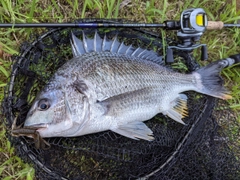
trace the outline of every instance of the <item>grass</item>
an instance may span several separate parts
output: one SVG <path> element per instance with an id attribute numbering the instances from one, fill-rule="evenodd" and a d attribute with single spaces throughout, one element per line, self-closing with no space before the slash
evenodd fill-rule
<path id="1" fill-rule="evenodd" d="M 140 22 L 156 22 L 160 23 L 168 19 L 179 19 L 182 10 L 192 7 L 203 7 L 207 13 L 210 20 L 221 20 L 226 23 L 236 23 L 239 18 L 240 11 L 235 8 L 240 1 L 235 0 L 231 1 L 219 0 L 215 1 L 201 0 L 189 0 L 185 1 L 173 0 L 165 0 L 161 1 L 155 0 L 134 0 L 130 1 L 112 0 L 86 0 L 82 1 L 74 0 L 59 1 L 49 0 L 26 0 L 19 0 L 17 1 L 5 0 L 0 1 L 0 22 L 5 23 L 44 22 L 65 22 L 74 20 L 80 18 L 88 17 L 101 18 L 125 18 L 129 20 Z M 11 55 L 18 53 L 20 44 L 24 41 L 30 38 L 32 33 L 45 31 L 42 29 L 19 29 L 9 28 L 7 29 L 1 29 L 0 34 L 0 101 L 2 101 L 4 93 L 4 88 L 10 75 Z M 11 147 L 4 134 L 5 131 L 3 125 L 0 125 L 0 178 L 5 180 L 10 179 L 27 179 L 29 180 L 34 178 L 34 169 L 29 165 L 22 162 L 14 153 L 14 149 Z M 209 60 L 211 61 L 227 57 L 230 55 L 239 53 L 240 37 L 239 35 L 240 29 L 235 28 L 233 29 L 226 29 L 219 31 L 207 31 L 200 40 L 208 45 Z M 226 81 L 227 86 L 232 90 L 233 98 L 230 102 L 230 107 L 236 111 L 240 111 L 240 91 L 239 86 L 240 78 L 239 67 L 230 67 L 223 71 Z M 161 31 L 160 33 L 165 36 L 172 33 Z M 198 51 L 194 51 L 195 57 L 200 57 Z"/>
<path id="2" fill-rule="evenodd" d="M 4 134 L 5 134 L 5 131 L 3 125 L 1 125 L 0 128 L 1 132 L 0 133 L 1 140 L 0 145 L 0 156 L 1 160 L 0 169 L 0 175 L 1 179 L 5 180 L 16 179 L 25 179 L 29 180 L 33 179 L 34 174 L 35 170 L 30 165 L 23 162 L 19 157 L 15 155 L 13 146 L 12 148 L 9 141 L 7 141 L 7 140 Z"/>

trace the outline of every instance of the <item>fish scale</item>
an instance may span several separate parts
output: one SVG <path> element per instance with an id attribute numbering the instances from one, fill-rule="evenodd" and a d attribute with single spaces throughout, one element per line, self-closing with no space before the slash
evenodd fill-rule
<path id="1" fill-rule="evenodd" d="M 118 58 L 118 55 L 111 58 L 111 54 L 106 52 L 107 56 L 106 58 L 98 60 L 102 63 L 97 63 L 96 65 L 94 61 L 91 66 L 86 59 L 85 60 L 88 65 L 86 67 L 83 63 L 84 68 L 86 71 L 79 72 L 79 76 L 83 78 L 92 82 L 95 81 L 94 84 L 98 84 L 98 82 L 103 82 L 102 87 L 104 87 L 104 83 L 107 87 L 105 91 L 110 91 L 112 90 L 108 88 L 116 84 L 110 81 L 113 77 L 113 75 L 117 77 L 114 81 L 119 81 L 119 79 L 122 79 L 128 83 L 128 85 L 131 89 L 128 90 L 134 90 L 144 85 L 141 81 L 145 80 L 147 84 L 146 80 L 153 81 L 154 79 L 159 80 L 152 71 L 154 68 L 150 66 L 152 68 L 148 69 L 145 65 L 143 66 L 137 66 L 134 61 L 134 66 L 128 66 L 132 64 L 131 63 L 127 64 L 128 61 L 119 58 L 122 58 L 122 56 Z M 100 67 L 105 65 L 108 65 L 112 71 L 110 72 L 105 72 L 108 70 Z M 97 67 L 97 69 L 101 70 L 103 71 L 99 73 L 98 71 L 93 71 L 93 68 L 89 68 L 92 66 Z M 119 93 L 123 93 L 121 86 L 119 89 L 118 86 L 113 86 L 117 88 L 122 92 Z M 139 80 L 137 85 L 135 79 Z M 126 62 L 121 64 L 118 62 L 123 62 L 121 61 Z M 103 53 L 101 57 L 105 57 Z M 129 59 L 127 59 L 131 62 L 133 60 Z M 114 62 L 115 58 L 117 63 Z M 91 70 L 90 72 L 88 68 L 92 69 Z M 81 59 L 79 59 L 79 62 L 81 62 Z M 115 65 L 111 67 L 111 64 Z M 134 77 L 132 76 L 134 73 Z M 117 82 L 120 84 L 122 83 Z M 135 88 L 133 87 L 138 86 Z M 108 64 L 111 63 L 110 65 Z M 111 77 L 110 79 L 108 78 Z"/>
<path id="2" fill-rule="evenodd" d="M 144 121 L 148 120 L 157 114 L 162 113 L 176 121 L 185 124 L 182 119 L 187 115 L 187 96 L 182 92 L 189 91 L 194 91 L 219 98 L 226 99 L 231 97 L 222 85 L 219 73 L 226 65 L 235 63 L 231 58 L 224 59 L 213 63 L 189 74 L 182 74 L 166 68 L 162 66 L 162 57 L 155 52 L 137 47 L 127 46 L 119 42 L 116 35 L 113 40 L 107 39 L 106 34 L 103 39 L 96 32 L 93 39 L 88 38 L 83 32 L 83 42 L 73 34 L 71 42 L 73 55 L 74 57 L 57 70 L 44 89 L 35 100 L 27 116 L 24 126 L 29 127 L 39 127 L 38 131 L 41 137 L 52 137 L 61 136 L 66 137 L 79 136 L 103 131 L 110 130 L 129 138 L 135 139 L 154 140 L 153 133 L 146 125 Z"/>

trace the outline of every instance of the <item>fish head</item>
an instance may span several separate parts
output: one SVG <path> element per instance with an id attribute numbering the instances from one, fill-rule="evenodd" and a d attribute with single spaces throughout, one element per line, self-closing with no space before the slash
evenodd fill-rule
<path id="1" fill-rule="evenodd" d="M 35 127 L 39 130 L 47 129 L 51 124 L 55 124 L 56 122 L 56 112 L 55 112 L 57 108 L 61 103 L 62 100 L 60 91 L 53 90 L 53 91 L 42 92 L 37 96 L 32 105 L 27 115 L 26 119 L 24 123 L 24 127 Z"/>
<path id="2" fill-rule="evenodd" d="M 64 92 L 61 88 L 57 90 L 54 90 L 42 92 L 37 96 L 30 109 L 25 120 L 24 127 L 36 128 L 39 133 L 41 137 L 48 137 L 67 136 L 72 133 L 74 133 L 74 129 L 77 124 L 73 125 L 75 121 L 82 121 L 81 117 L 77 119 L 77 114 L 85 113 L 84 110 L 84 103 L 80 102 L 85 98 L 79 93 L 77 99 L 75 95 L 70 89 Z M 73 105 L 77 101 L 78 105 L 77 106 L 77 110 L 73 109 Z M 75 102 L 71 102 L 74 101 L 75 99 Z"/>
<path id="3" fill-rule="evenodd" d="M 40 97 L 37 97 L 27 115 L 26 122 L 25 120 L 24 126 L 31 126 L 35 124 L 36 124 L 40 125 L 40 121 L 43 124 L 50 123 L 50 121 L 48 120 L 52 119 L 53 113 L 52 109 L 54 109 L 50 106 L 52 106 L 53 100 L 52 98 L 46 96 L 44 97 L 38 96 Z"/>

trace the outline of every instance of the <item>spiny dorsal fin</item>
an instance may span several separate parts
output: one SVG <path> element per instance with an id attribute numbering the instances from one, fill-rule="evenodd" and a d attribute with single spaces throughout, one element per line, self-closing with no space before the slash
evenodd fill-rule
<path id="1" fill-rule="evenodd" d="M 125 45 L 124 42 L 122 42 L 119 47 L 117 53 L 120 54 L 125 54 L 127 49 L 128 49 L 128 46 Z"/>
<path id="2" fill-rule="evenodd" d="M 102 51 L 110 51 L 111 47 L 112 41 L 108 40 L 106 36 L 106 34 L 105 34 L 102 44 Z"/>
<path id="3" fill-rule="evenodd" d="M 109 40 L 105 34 L 104 38 L 102 39 L 99 35 L 96 29 L 93 39 L 89 38 L 85 35 L 84 31 L 82 31 L 82 41 L 79 39 L 72 33 L 71 45 L 72 47 L 73 56 L 75 57 L 80 56 L 87 53 L 94 52 L 102 52 L 106 51 L 119 54 L 127 55 L 140 58 L 160 64 L 162 64 L 163 63 L 162 56 L 159 56 L 156 52 L 145 49 L 140 48 L 140 47 L 136 48 L 132 47 L 132 45 L 127 46 L 122 41 L 121 44 L 118 40 L 117 35 L 112 39 L 114 40 Z"/>
<path id="4" fill-rule="evenodd" d="M 83 45 L 83 41 L 82 41 L 76 37 L 72 32 L 71 35 L 72 35 L 71 37 L 70 44 L 71 42 L 72 52 L 74 57 L 76 57 L 86 53 L 86 52 Z"/>
<path id="5" fill-rule="evenodd" d="M 130 47 L 129 45 L 126 51 L 126 55 L 130 55 L 134 52 L 134 48 L 132 46 L 131 44 Z"/>
<path id="6" fill-rule="evenodd" d="M 112 42 L 110 52 L 115 53 L 117 53 L 120 45 L 120 43 L 117 39 L 117 34 L 114 38 L 114 40 Z"/>
<path id="7" fill-rule="evenodd" d="M 94 52 L 95 51 L 94 48 L 94 39 L 92 39 L 88 38 L 85 34 L 83 30 L 82 32 L 83 42 L 84 48 L 87 53 Z"/>
<path id="8" fill-rule="evenodd" d="M 102 46 L 103 40 L 98 34 L 96 29 L 94 37 L 94 51 L 97 52 L 101 52 L 102 50 Z"/>

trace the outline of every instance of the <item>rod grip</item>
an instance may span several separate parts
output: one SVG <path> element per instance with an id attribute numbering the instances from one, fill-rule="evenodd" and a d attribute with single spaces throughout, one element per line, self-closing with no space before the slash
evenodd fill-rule
<path id="1" fill-rule="evenodd" d="M 208 24 L 206 28 L 208 29 L 206 30 L 219 30 L 223 28 L 224 27 L 224 23 L 221 21 L 208 21 Z"/>

